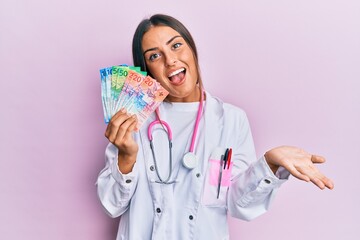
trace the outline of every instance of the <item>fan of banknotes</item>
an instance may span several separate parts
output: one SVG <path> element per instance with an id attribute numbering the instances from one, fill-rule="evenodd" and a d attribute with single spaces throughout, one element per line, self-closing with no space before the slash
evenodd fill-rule
<path id="1" fill-rule="evenodd" d="M 141 71 L 139 67 L 121 65 L 119 66 L 114 66 L 100 69 L 101 83 L 101 92 L 105 123 L 108 123 L 113 115 L 121 109 L 124 108 L 130 114 L 135 114 L 138 119 L 138 126 L 139 130 L 141 126 L 149 116 L 159 105 L 165 98 L 168 94 L 168 91 L 163 88 L 156 80 L 148 76 L 146 72 Z"/>

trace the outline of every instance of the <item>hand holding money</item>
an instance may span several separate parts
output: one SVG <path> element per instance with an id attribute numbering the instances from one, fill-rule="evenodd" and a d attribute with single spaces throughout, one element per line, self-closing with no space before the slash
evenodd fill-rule
<path id="1" fill-rule="evenodd" d="M 118 149 L 118 167 L 120 171 L 124 174 L 128 173 L 131 171 L 136 160 L 138 149 L 138 145 L 133 138 L 132 133 L 136 128 L 137 123 L 137 119 L 135 115 L 128 114 L 125 109 L 122 109 L 114 115 L 111 119 L 108 125 L 106 130 L 105 135 L 111 143 L 115 145 Z"/>

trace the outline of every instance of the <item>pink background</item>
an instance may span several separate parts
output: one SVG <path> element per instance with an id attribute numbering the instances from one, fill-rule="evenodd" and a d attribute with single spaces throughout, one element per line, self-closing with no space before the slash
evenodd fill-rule
<path id="1" fill-rule="evenodd" d="M 65 239 L 104 240 L 115 240 L 118 219 L 110 219 L 104 212 L 97 198 L 95 184 L 97 175 L 104 165 L 104 150 L 106 143 L 100 95 L 99 68 L 124 63 L 131 63 L 131 39 L 136 26 L 143 17 L 159 12 L 173 15 L 183 22 L 193 34 L 199 49 L 201 69 L 206 88 L 213 94 L 246 110 L 250 120 L 259 157 L 268 148 L 284 144 L 300 146 L 307 150 L 327 157 L 327 164 L 319 167 L 337 183 L 333 191 L 321 191 L 312 185 L 292 179 L 281 188 L 274 204 L 268 213 L 249 223 L 234 219 L 230 220 L 231 239 L 253 239 L 282 240 L 319 239 L 336 240 L 358 239 L 360 207 L 359 169 L 360 99 L 360 2 L 356 0 L 231 1 L 157 0 L 152 1 L 78 0 L 0 0 L 0 107 L 1 111 L 0 138 L 0 239 L 61 240 Z"/>

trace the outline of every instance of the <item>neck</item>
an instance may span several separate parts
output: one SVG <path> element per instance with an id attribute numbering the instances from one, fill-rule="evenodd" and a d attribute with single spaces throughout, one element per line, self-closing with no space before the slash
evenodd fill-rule
<path id="1" fill-rule="evenodd" d="M 202 97 L 201 94 L 202 96 L 203 89 L 198 86 L 197 85 L 195 91 L 189 95 L 181 98 L 169 95 L 166 99 L 166 101 L 171 102 L 197 102 L 201 101 Z M 204 101 L 205 99 L 205 94 L 203 99 Z"/>

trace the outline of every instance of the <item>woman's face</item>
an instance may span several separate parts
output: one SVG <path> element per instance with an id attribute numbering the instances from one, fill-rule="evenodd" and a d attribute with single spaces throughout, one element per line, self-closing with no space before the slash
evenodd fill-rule
<path id="1" fill-rule="evenodd" d="M 172 102 L 192 102 L 199 101 L 200 97 L 200 92 L 197 85 L 198 77 L 198 73 L 193 53 L 191 49 L 178 32 L 171 28 L 166 26 L 153 26 L 143 35 L 142 44 L 143 53 L 148 70 L 151 74 L 169 93 L 168 100 Z"/>

